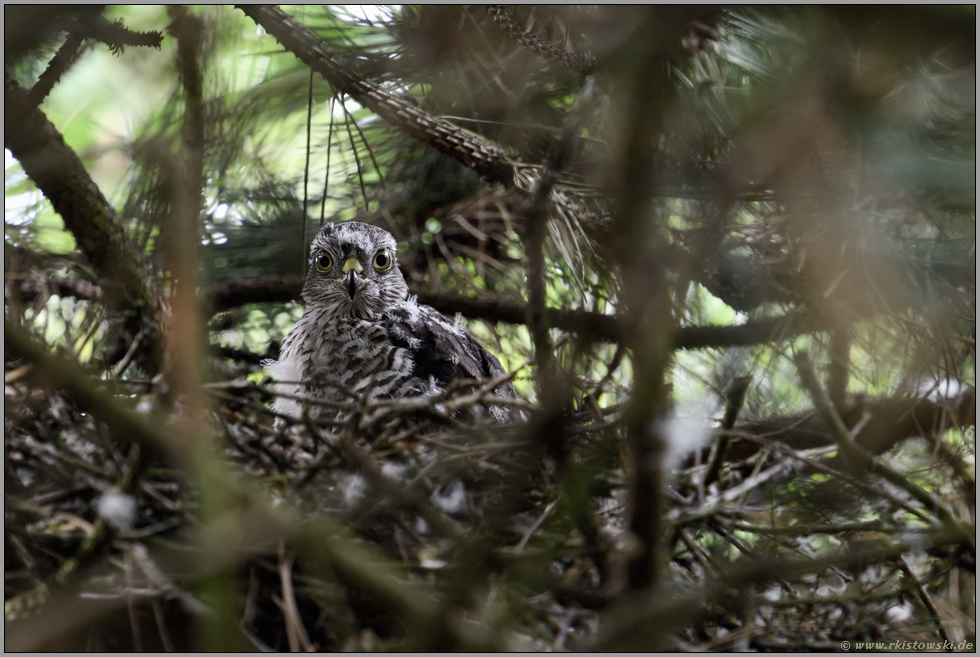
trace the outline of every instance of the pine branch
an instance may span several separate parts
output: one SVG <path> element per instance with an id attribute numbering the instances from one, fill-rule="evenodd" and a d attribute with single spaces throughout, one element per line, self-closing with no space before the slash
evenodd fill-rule
<path id="1" fill-rule="evenodd" d="M 499 5 L 487 5 L 487 12 L 499 26 L 520 44 L 547 59 L 559 62 L 571 70 L 581 74 L 588 74 L 594 71 L 596 64 L 596 60 L 589 52 L 579 53 L 572 53 L 564 49 L 555 46 L 522 29 L 510 15 Z"/>
<path id="2" fill-rule="evenodd" d="M 346 94 L 396 128 L 473 169 L 489 181 L 512 185 L 514 177 L 514 165 L 501 148 L 426 112 L 409 99 L 397 96 L 361 75 L 345 57 L 329 48 L 324 40 L 277 7 L 265 5 L 238 5 L 239 9 L 261 26 L 283 46 L 328 81 L 335 91 Z"/>
<path id="3" fill-rule="evenodd" d="M 28 93 L 28 104 L 32 107 L 39 106 L 68 69 L 77 61 L 82 51 L 81 47 L 84 37 L 80 30 L 70 32 L 65 42 L 50 61 L 48 66 Z"/>
<path id="4" fill-rule="evenodd" d="M 87 35 L 105 44 L 114 55 L 121 55 L 124 51 L 126 46 L 149 47 L 160 49 L 163 37 L 162 33 L 158 31 L 138 32 L 131 30 L 124 25 L 121 19 L 111 22 L 106 21 L 100 18 L 92 24 Z"/>

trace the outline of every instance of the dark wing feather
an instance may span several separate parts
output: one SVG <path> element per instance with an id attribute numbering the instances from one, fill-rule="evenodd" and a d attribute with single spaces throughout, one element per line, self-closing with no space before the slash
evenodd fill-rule
<path id="1" fill-rule="evenodd" d="M 483 347 L 478 341 L 430 306 L 419 305 L 409 302 L 385 314 L 384 323 L 393 342 L 411 352 L 415 363 L 413 374 L 425 381 L 432 377 L 443 387 L 454 379 L 476 378 L 492 378 L 504 374 L 504 370 L 498 359 Z M 516 397 L 513 386 L 508 382 L 495 391 L 498 395 Z"/>

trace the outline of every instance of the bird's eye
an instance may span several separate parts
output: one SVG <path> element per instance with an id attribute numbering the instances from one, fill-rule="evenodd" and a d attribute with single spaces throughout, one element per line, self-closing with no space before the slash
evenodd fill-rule
<path id="1" fill-rule="evenodd" d="M 332 257 L 326 251 L 318 250 L 314 257 L 314 263 L 318 271 L 325 273 L 330 271 L 333 265 Z"/>
<path id="2" fill-rule="evenodd" d="M 374 258 L 373 265 L 377 271 L 382 272 L 389 270 L 392 265 L 392 259 L 387 249 L 384 249 L 379 251 Z"/>

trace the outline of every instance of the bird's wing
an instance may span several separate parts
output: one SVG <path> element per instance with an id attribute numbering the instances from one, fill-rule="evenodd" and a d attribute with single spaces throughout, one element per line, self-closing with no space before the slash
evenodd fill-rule
<path id="1" fill-rule="evenodd" d="M 434 377 L 441 387 L 455 379 L 468 378 L 488 378 L 502 375 L 505 371 L 497 358 L 490 353 L 474 338 L 430 306 L 420 305 L 410 300 L 401 306 L 385 314 L 384 321 L 393 342 L 411 352 L 415 363 L 413 374 L 424 380 Z M 514 395 L 513 388 L 509 383 L 499 389 L 502 394 Z"/>

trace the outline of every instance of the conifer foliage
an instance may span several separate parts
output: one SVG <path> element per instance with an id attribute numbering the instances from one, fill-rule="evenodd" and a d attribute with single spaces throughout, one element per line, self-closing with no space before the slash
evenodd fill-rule
<path id="1" fill-rule="evenodd" d="M 24 7 L 5 9 L 4 469 L 5 647 L 9 650 L 706 650 L 975 649 L 975 351 L 976 321 L 975 10 L 971 7 L 368 6 Z M 268 364 L 279 356 L 279 341 L 299 318 L 310 241 L 324 223 L 355 220 L 383 227 L 399 241 L 397 259 L 412 294 L 463 326 L 500 361 L 507 374 L 488 380 L 459 380 L 422 398 L 375 399 L 341 390 L 328 401 L 297 397 L 303 416 L 281 416 Z M 510 423 L 481 422 L 481 408 L 507 404 Z M 493 395 L 512 384 L 519 398 Z"/>

